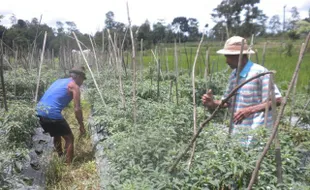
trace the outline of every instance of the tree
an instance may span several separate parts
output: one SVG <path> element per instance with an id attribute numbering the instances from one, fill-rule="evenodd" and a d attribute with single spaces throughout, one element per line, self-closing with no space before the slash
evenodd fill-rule
<path id="1" fill-rule="evenodd" d="M 79 33 L 79 32 L 75 23 L 76 22 L 70 21 L 66 21 L 65 24 L 66 22 L 68 32 L 69 32 L 70 35 L 72 32 Z"/>
<path id="2" fill-rule="evenodd" d="M 296 30 L 297 23 L 300 19 L 300 15 L 298 11 L 297 7 L 292 7 L 290 11 L 291 13 L 291 19 L 289 21 L 288 26 L 288 30 Z"/>
<path id="3" fill-rule="evenodd" d="M 186 17 L 184 17 L 180 16 L 182 17 L 177 17 L 173 19 L 172 23 L 172 27 L 173 26 L 176 33 L 183 33 L 188 32 L 188 27 L 189 29 L 188 22 L 188 21 Z"/>
<path id="4" fill-rule="evenodd" d="M 299 21 L 296 23 L 297 27 L 297 31 L 296 29 L 297 34 L 307 34 L 310 30 L 310 22 L 304 21 L 306 20 L 302 20 L 300 21 Z"/>
<path id="5" fill-rule="evenodd" d="M 110 11 L 106 13 L 105 28 L 109 29 L 113 29 L 115 26 L 114 16 L 114 12 Z"/>
<path id="6" fill-rule="evenodd" d="M 165 31 L 166 27 L 160 22 L 156 22 L 158 23 L 153 24 L 153 29 L 152 36 L 153 44 L 156 44 L 163 41 L 165 37 Z"/>
<path id="7" fill-rule="evenodd" d="M 273 15 L 269 21 L 269 28 L 273 34 L 275 34 L 281 31 L 281 24 L 279 15 L 274 15 L 274 17 Z"/>
<path id="8" fill-rule="evenodd" d="M 149 49 L 151 46 L 152 42 L 151 35 L 151 30 L 150 23 L 147 19 L 140 27 L 140 28 L 137 35 L 138 44 L 138 48 L 139 50 L 141 43 L 140 45 L 141 39 L 143 39 L 143 43 L 144 49 Z"/>
<path id="9" fill-rule="evenodd" d="M 213 21 L 217 23 L 221 23 L 220 25 L 225 27 L 227 35 L 226 36 L 228 37 L 234 34 L 242 35 L 246 37 L 250 36 L 252 34 L 260 34 L 264 33 L 265 27 L 265 22 L 267 18 L 263 13 L 256 5 L 261 1 L 259 0 L 242 0 L 244 1 L 236 0 L 222 0 L 222 2 L 214 9 L 212 14 L 211 14 Z M 245 12 L 244 16 L 245 20 L 241 21 L 241 13 Z"/>
<path id="10" fill-rule="evenodd" d="M 60 21 L 56 21 L 57 33 L 59 35 L 64 33 L 64 24 Z"/>
<path id="11" fill-rule="evenodd" d="M 199 31 L 198 26 L 199 28 L 199 23 L 197 19 L 195 18 L 189 18 L 188 21 L 188 27 L 189 41 L 196 41 L 198 40 L 200 36 L 199 35 Z"/>

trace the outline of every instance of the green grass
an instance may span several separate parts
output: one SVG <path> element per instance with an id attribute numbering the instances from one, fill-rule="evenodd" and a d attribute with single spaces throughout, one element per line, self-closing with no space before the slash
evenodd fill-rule
<path id="1" fill-rule="evenodd" d="M 282 90 L 286 90 L 289 82 L 291 79 L 297 63 L 301 44 L 301 40 L 300 40 L 293 43 L 292 56 L 290 57 L 285 55 L 285 50 L 281 49 L 281 41 L 269 41 L 267 46 L 264 65 L 267 69 L 276 71 L 275 77 L 275 81 Z M 201 47 L 197 61 L 195 70 L 196 77 L 203 77 L 205 68 L 205 60 L 207 48 L 210 47 L 210 69 L 213 72 L 221 71 L 228 68 L 225 62 L 225 56 L 216 54 L 216 51 L 222 48 L 220 42 L 205 42 Z M 187 43 L 185 44 L 177 44 L 178 62 L 178 66 L 179 72 L 188 72 L 192 70 L 192 66 L 194 62 L 198 44 L 196 43 Z M 174 44 L 163 44 L 152 50 L 157 54 L 157 58 L 160 60 L 162 71 L 175 71 Z M 310 52 L 309 48 L 305 55 L 300 69 L 297 87 L 298 91 L 307 92 L 310 84 L 310 75 L 308 74 L 310 70 Z M 143 69 L 152 67 L 153 70 L 157 68 L 155 60 L 151 50 L 143 51 Z M 261 39 L 253 48 L 258 52 L 258 63 L 262 65 L 262 54 L 265 41 Z M 140 52 L 136 52 L 136 63 L 138 64 L 138 68 L 141 68 L 141 64 Z M 256 55 L 252 55 L 251 60 L 256 63 L 257 63 Z M 129 60 L 129 67 L 133 67 Z"/>
<path id="2" fill-rule="evenodd" d="M 64 163 L 64 159 L 59 159 L 57 155 L 55 154 L 49 166 L 47 173 L 47 189 L 52 190 L 65 189 L 99 189 L 99 177 L 97 171 L 92 148 L 91 140 L 89 134 L 81 138 L 79 136 L 79 126 L 75 118 L 73 106 L 72 101 L 67 108 L 63 111 L 64 116 L 69 124 L 75 137 L 74 156 L 72 164 L 69 166 Z M 90 111 L 90 104 L 83 99 L 81 103 L 85 120 L 89 117 Z M 86 124 L 85 128 L 88 134 L 88 129 Z"/>

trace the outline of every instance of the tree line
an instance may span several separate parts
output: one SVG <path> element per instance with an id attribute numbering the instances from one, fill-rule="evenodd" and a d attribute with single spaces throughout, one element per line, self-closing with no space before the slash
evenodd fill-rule
<path id="1" fill-rule="evenodd" d="M 8 28 L 1 25 L 1 20 L 4 16 L 0 14 L 0 37 L 8 48 L 15 49 L 19 49 L 19 51 L 29 52 L 34 46 L 38 47 L 42 47 L 44 30 L 48 32 L 46 47 L 54 50 L 56 56 L 63 46 L 72 49 L 78 49 L 75 41 L 72 37 L 72 32 L 75 32 L 80 41 L 87 47 L 91 48 L 90 37 L 94 38 L 95 45 L 103 50 L 108 46 L 108 29 L 114 41 L 125 49 L 131 48 L 131 41 L 127 31 L 128 27 L 127 25 L 114 19 L 115 15 L 112 11 L 106 12 L 105 25 L 103 31 L 97 31 L 94 36 L 81 33 L 76 24 L 72 21 L 57 21 L 54 28 L 45 24 L 41 24 L 41 19 L 34 18 L 30 21 L 18 18 L 13 15 L 10 18 L 12 26 Z M 256 36 L 268 36 L 281 35 L 286 32 L 290 38 L 295 39 L 310 30 L 310 8 L 308 18 L 301 19 L 297 8 L 293 7 L 290 11 L 290 17 L 281 23 L 279 15 L 273 15 L 270 19 L 257 7 L 261 0 L 222 0 L 220 4 L 214 9 L 211 15 L 212 19 L 215 23 L 214 27 L 210 28 L 208 23 L 202 23 L 204 27 L 204 31 L 207 37 L 216 40 L 224 40 L 233 35 L 237 35 L 249 37 L 253 34 Z M 173 19 L 171 23 L 160 20 L 152 24 L 147 20 L 139 26 L 137 25 L 131 26 L 137 43 L 137 48 L 139 50 L 142 40 L 144 49 L 148 49 L 153 47 L 159 43 L 172 43 L 176 41 L 181 43 L 186 42 L 197 42 L 203 33 L 199 29 L 200 24 L 196 18 L 189 18 L 182 16 L 178 16 Z"/>

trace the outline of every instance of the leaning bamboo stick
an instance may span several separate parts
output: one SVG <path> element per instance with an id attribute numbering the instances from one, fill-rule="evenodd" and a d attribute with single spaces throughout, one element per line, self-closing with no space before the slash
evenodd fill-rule
<path id="1" fill-rule="evenodd" d="M 131 21 L 129 11 L 128 1 L 127 3 L 127 13 L 129 25 L 131 39 L 132 45 L 132 53 L 133 69 L 133 120 L 135 125 L 136 123 L 136 114 L 137 116 L 136 109 L 136 78 L 136 61 L 135 50 L 135 46 L 133 34 L 131 25 Z"/>
<path id="2" fill-rule="evenodd" d="M 105 107 L 106 105 L 106 104 L 104 100 L 100 90 L 96 81 L 93 73 L 84 54 L 81 47 L 80 43 L 75 33 L 73 32 L 72 32 L 76 41 L 80 51 L 84 60 L 89 71 L 91 75 L 93 80 L 98 92 L 102 102 Z"/>
<path id="3" fill-rule="evenodd" d="M 256 164 L 256 166 L 253 172 L 252 171 L 252 176 L 250 182 L 248 186 L 248 190 L 251 190 L 254 184 L 258 174 L 260 167 L 261 164 L 270 147 L 271 144 L 277 132 L 279 126 L 280 120 L 284 112 L 285 107 L 287 103 L 287 100 L 289 96 L 295 81 L 301 65 L 305 51 L 309 42 L 310 37 L 310 33 L 309 33 L 306 39 L 305 46 L 301 48 L 300 54 L 292 79 L 288 88 L 287 93 L 283 101 L 282 102 L 280 109 L 280 112 L 277 117 L 276 121 L 274 125 L 273 131 L 261 155 L 257 161 Z"/>
<path id="4" fill-rule="evenodd" d="M 172 165 L 169 169 L 169 172 L 172 172 L 175 168 L 183 156 L 188 152 L 190 148 L 196 140 L 199 135 L 202 131 L 206 124 L 210 122 L 221 107 L 233 96 L 234 96 L 237 91 L 238 90 L 247 83 L 255 79 L 265 75 L 268 74 L 274 73 L 274 71 L 270 71 L 262 73 L 261 73 L 249 79 L 248 79 L 239 85 L 235 87 L 225 99 L 221 101 L 221 103 L 206 120 L 201 123 L 199 128 L 197 132 L 191 139 L 189 143 L 185 148 L 183 151 L 181 151 Z"/>
<path id="5" fill-rule="evenodd" d="M 41 70 L 44 58 L 44 54 L 46 42 L 47 33 L 46 30 L 44 34 L 44 38 L 43 45 L 41 55 L 39 68 L 38 70 L 38 74 L 37 83 L 35 97 L 34 102 L 36 105 L 37 101 L 39 88 L 40 83 L 41 71 Z"/>
<path id="6" fill-rule="evenodd" d="M 197 131 L 197 116 L 196 99 L 195 76 L 195 72 L 196 64 L 198 57 L 201 45 L 204 39 L 204 35 L 202 35 L 200 42 L 197 49 L 196 54 L 193 65 L 192 70 L 192 87 L 193 105 L 193 135 L 196 135 Z M 196 145 L 196 140 L 193 145 L 191 154 L 190 158 L 188 162 L 188 169 L 190 169 L 194 156 Z"/>

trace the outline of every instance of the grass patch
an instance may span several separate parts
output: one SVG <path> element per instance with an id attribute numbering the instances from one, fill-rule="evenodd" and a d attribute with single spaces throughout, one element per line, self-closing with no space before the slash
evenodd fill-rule
<path id="1" fill-rule="evenodd" d="M 67 166 L 64 162 L 64 158 L 58 158 L 55 152 L 50 164 L 46 175 L 47 187 L 48 190 L 71 189 L 99 189 L 99 177 L 97 174 L 96 164 L 95 160 L 88 128 L 85 127 L 87 135 L 83 137 L 79 137 L 79 126 L 76 120 L 73 107 L 72 101 L 66 109 L 62 112 L 65 118 L 69 124 L 72 130 L 73 134 L 75 138 L 74 147 L 74 157 L 71 165 Z M 83 99 L 81 103 L 82 107 L 84 116 L 84 120 L 89 117 L 90 113 L 90 105 Z"/>

